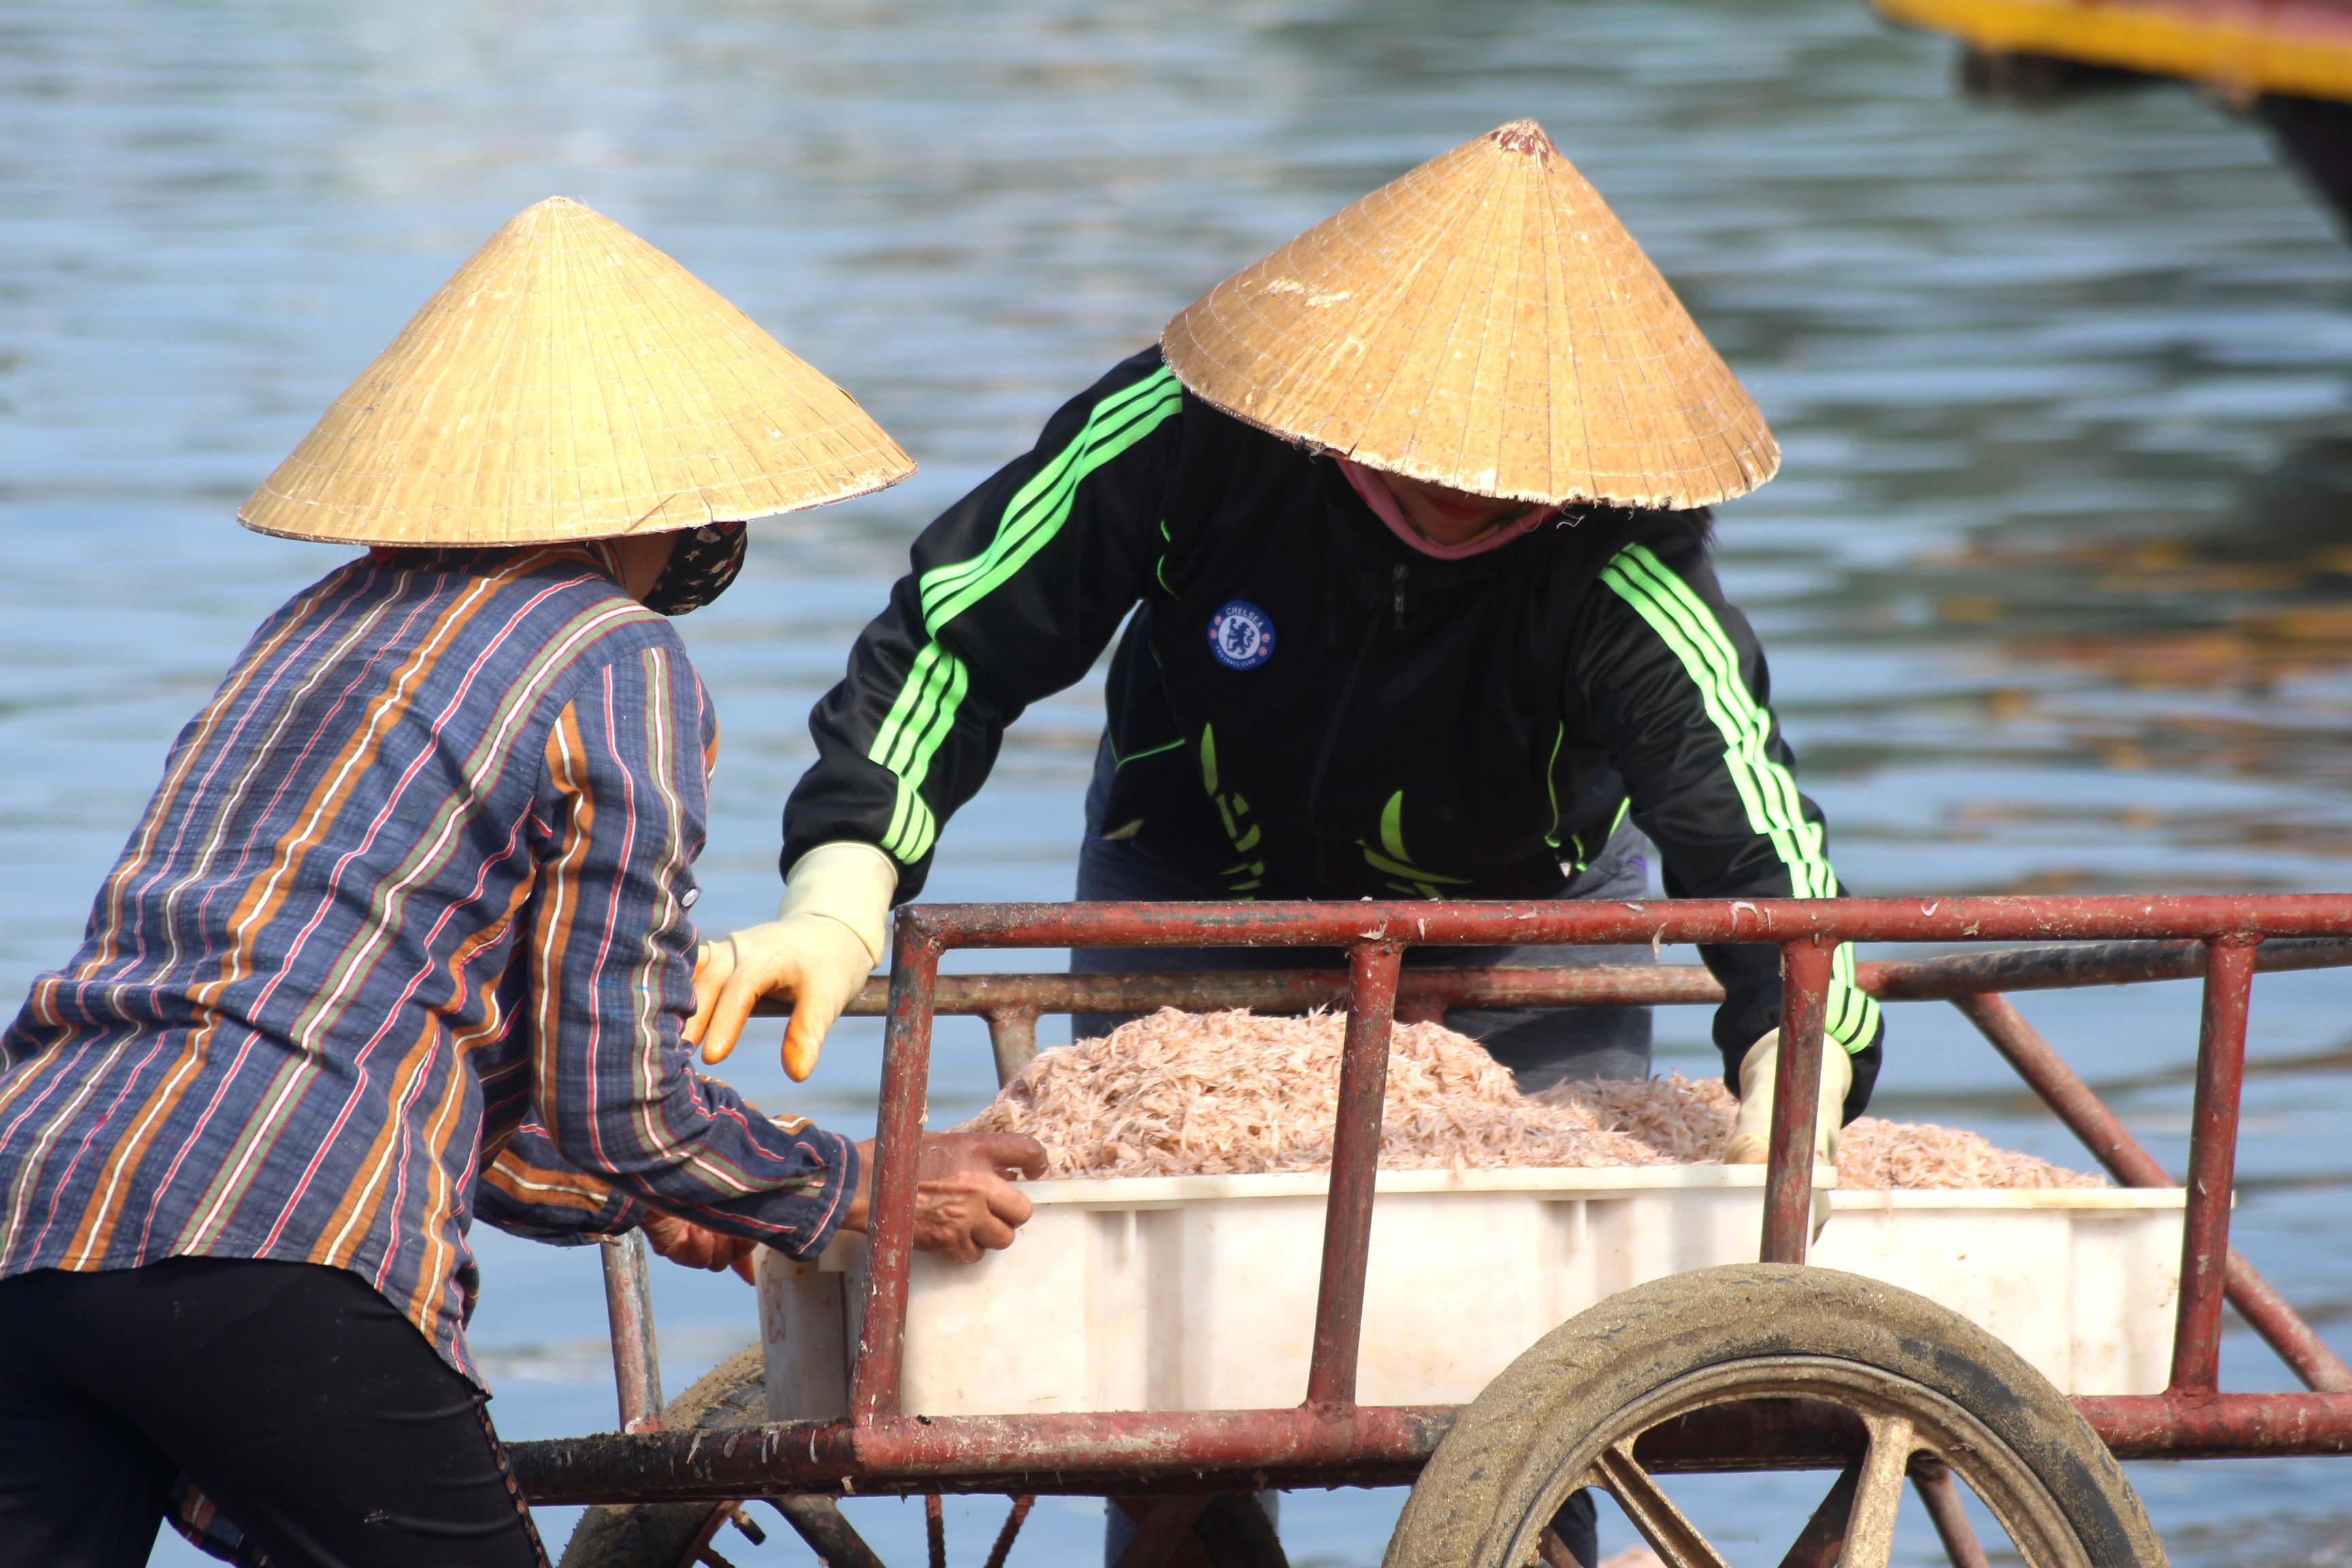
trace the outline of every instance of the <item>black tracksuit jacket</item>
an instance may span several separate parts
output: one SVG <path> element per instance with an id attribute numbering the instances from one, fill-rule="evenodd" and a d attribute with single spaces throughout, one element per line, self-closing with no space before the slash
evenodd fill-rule
<path id="1" fill-rule="evenodd" d="M 846 676 L 811 714 L 820 756 L 786 805 L 783 867 L 831 839 L 877 843 L 899 866 L 901 900 L 921 889 L 941 823 L 981 788 L 1006 728 L 1029 703 L 1079 680 L 1125 619 L 1106 695 L 1117 776 L 1105 826 L 1247 899 L 1537 899 L 1553 896 L 1627 812 L 1657 847 L 1671 897 L 1838 897 L 1819 809 L 1799 794 L 1769 702 L 1767 664 L 1745 617 L 1725 601 L 1709 563 L 1707 514 L 1580 508 L 1487 554 L 1445 562 L 1411 550 L 1361 501 L 1335 464 L 1234 419 L 1182 390 L 1154 348 L 1131 357 L 1054 416 L 1039 442 L 926 528 L 887 609 L 856 639 Z M 1778 950 L 1767 945 L 1702 949 L 1728 994 L 1714 1028 L 1729 1065 L 1780 1018 Z M 1881 1021 L 1842 949 L 1828 1008 L 1831 1035 L 1857 1056 L 1857 1111 L 1874 1075 Z"/>

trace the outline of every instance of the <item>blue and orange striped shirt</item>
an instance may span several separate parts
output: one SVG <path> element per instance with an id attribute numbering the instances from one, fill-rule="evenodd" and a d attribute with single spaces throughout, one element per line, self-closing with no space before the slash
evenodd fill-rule
<path id="1" fill-rule="evenodd" d="M 805 1256 L 831 1238 L 855 1186 L 855 1147 L 804 1123 L 771 1120 L 693 1069 L 679 1031 L 691 1010 L 693 860 L 702 847 L 714 713 L 672 627 L 619 590 L 601 546 L 362 557 L 298 595 L 266 622 L 171 750 L 163 782 L 97 899 L 81 948 L 66 969 L 40 975 L 0 1044 L 0 1278 L 45 1268 L 98 1271 L 191 1254 L 308 1261 L 355 1270 L 403 1310 L 455 1367 L 474 1377 L 462 1331 L 478 1285 L 465 1235 L 472 1216 L 546 1239 L 581 1239 L 635 1224 L 643 1204 Z"/>

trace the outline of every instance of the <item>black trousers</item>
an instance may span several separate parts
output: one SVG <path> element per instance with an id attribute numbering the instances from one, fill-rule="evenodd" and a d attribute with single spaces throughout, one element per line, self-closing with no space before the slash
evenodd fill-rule
<path id="1" fill-rule="evenodd" d="M 177 1258 L 131 1269 L 77 1274 L 48 1269 L 0 1281 L 0 1568 L 137 1568 L 146 1563 L 176 1479 L 184 1477 L 278 1568 L 546 1568 L 547 1560 L 485 1411 L 486 1396 L 445 1363 L 417 1330 L 361 1277 L 337 1268 L 230 1258 Z"/>

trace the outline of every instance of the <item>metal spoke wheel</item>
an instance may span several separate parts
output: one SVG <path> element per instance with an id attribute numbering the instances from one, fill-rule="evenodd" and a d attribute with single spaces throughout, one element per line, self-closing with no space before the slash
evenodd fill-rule
<path id="1" fill-rule="evenodd" d="M 1666 1462 L 1641 1458 L 1643 1435 L 1735 1402 L 1798 1400 L 1859 1439 L 1843 1472 L 1783 1560 L 1788 1568 L 1885 1568 L 1908 1478 L 1958 1568 L 1981 1565 L 1954 1479 L 1967 1483 L 2031 1568 L 2163 1568 L 2164 1549 L 2118 1465 L 2060 1393 L 2000 1341 L 1929 1300 L 1870 1279 L 1821 1268 L 1755 1264 L 1679 1274 L 1608 1298 L 1528 1350 L 1468 1407 L 1418 1479 L 1388 1552 L 1384 1568 L 1519 1568 L 1561 1556 L 1547 1525 L 1570 1493 L 1583 1486 L 1605 1489 L 1669 1568 L 1725 1568 L 1725 1560 L 1658 1484 Z M 1716 1460 L 1714 1469 L 1773 1468 L 1761 1454 L 1749 1463 Z"/>

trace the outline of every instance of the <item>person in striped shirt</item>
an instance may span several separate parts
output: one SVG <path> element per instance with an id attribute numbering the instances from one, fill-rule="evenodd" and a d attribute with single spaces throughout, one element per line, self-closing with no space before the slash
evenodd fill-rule
<path id="1" fill-rule="evenodd" d="M 851 1138 L 759 1110 L 691 1066 L 696 882 L 718 719 L 669 620 L 716 596 L 741 564 L 747 515 L 805 505 L 902 477 L 911 466 L 849 400 L 650 246 L 569 202 L 526 212 L 454 279 L 239 514 L 261 530 L 373 543 L 271 615 L 171 749 L 161 783 L 98 898 L 73 960 L 37 979 L 0 1042 L 0 1564 L 142 1563 L 175 1485 L 274 1564 L 543 1564 L 546 1557 L 504 1466 L 464 1329 L 480 1289 L 466 1232 L 474 1218 L 546 1241 L 580 1242 L 642 1227 L 664 1254 L 708 1268 L 740 1267 L 757 1243 L 805 1258 L 866 1221 L 871 1166 Z M 1005 1173 L 1043 1173 L 1032 1142 L 942 1138 L 926 1143 L 917 1245 L 962 1258 L 1008 1245 L 1030 1209 Z M 603 367 L 582 384 L 501 383 L 498 366 L 563 361 Z M 450 405 L 471 405 L 479 439 L 435 445 Z M 692 470 L 699 484 L 646 501 L 646 479 Z M 652 386 L 647 429 L 629 430 L 629 385 Z M 620 294 L 567 300 L 574 274 Z M 593 413 L 594 431 L 563 426 L 571 407 Z M 497 505 L 474 503 L 537 464 Z M 519 425 L 556 438 L 509 442 Z"/>

